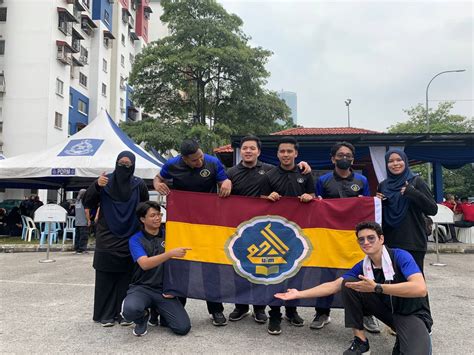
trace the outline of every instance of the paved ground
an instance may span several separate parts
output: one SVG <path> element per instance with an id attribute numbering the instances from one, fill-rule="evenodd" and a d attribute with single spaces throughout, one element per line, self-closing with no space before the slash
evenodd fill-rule
<path id="1" fill-rule="evenodd" d="M 319 331 L 312 331 L 308 327 L 296 328 L 283 323 L 283 333 L 279 336 L 271 336 L 267 334 L 265 325 L 258 325 L 250 317 L 221 328 L 212 326 L 207 316 L 204 301 L 188 300 L 187 310 L 190 314 L 193 328 L 186 337 L 173 336 L 166 328 L 149 328 L 149 334 L 142 338 L 133 337 L 131 327 L 102 328 L 91 320 L 94 272 L 91 266 L 92 255 L 74 255 L 70 252 L 56 252 L 50 255 L 57 261 L 50 264 L 39 264 L 39 260 L 44 258 L 45 253 L 0 253 L 0 352 L 21 354 L 28 353 L 142 353 L 150 351 L 164 353 L 205 353 L 214 354 L 249 353 L 299 353 L 330 354 L 341 353 L 349 345 L 351 331 L 343 328 L 343 311 L 333 310 L 331 324 Z M 429 254 L 425 263 L 432 310 L 435 322 L 433 337 L 434 354 L 471 354 L 474 347 L 472 332 L 474 321 L 474 254 L 441 254 L 441 260 L 449 265 L 443 268 L 428 265 L 435 260 L 435 255 Z M 372 354 L 390 354 L 395 338 L 385 333 L 370 336 Z M 300 309 L 301 314 L 308 324 L 314 312 L 310 309 Z M 232 305 L 226 305 L 226 315 L 232 310 Z"/>

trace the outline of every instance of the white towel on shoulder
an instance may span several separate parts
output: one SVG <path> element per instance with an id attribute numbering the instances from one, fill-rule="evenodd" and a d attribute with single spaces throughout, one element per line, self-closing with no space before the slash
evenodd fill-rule
<path id="1" fill-rule="evenodd" d="M 382 255 L 382 268 L 384 275 L 386 281 L 393 281 L 394 271 L 391 258 L 385 246 L 383 246 Z M 366 255 L 363 261 L 363 272 L 364 276 L 370 279 L 374 280 L 374 275 L 372 267 L 372 263 L 369 257 Z"/>

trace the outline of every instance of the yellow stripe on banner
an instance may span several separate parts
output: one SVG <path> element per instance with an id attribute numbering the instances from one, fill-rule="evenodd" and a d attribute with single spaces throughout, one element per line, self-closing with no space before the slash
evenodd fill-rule
<path id="1" fill-rule="evenodd" d="M 166 251 L 179 247 L 186 247 L 191 248 L 183 259 L 185 260 L 232 265 L 232 260 L 229 259 L 225 250 L 225 245 L 228 240 L 235 232 L 237 228 L 209 225 L 184 223 L 184 222 L 167 221 L 166 226 Z M 321 228 L 309 228 L 302 231 L 310 241 L 313 247 L 312 254 L 304 261 L 303 266 L 335 268 L 341 268 L 348 269 L 358 262 L 363 259 L 364 255 L 357 243 L 354 231 L 336 230 Z"/>

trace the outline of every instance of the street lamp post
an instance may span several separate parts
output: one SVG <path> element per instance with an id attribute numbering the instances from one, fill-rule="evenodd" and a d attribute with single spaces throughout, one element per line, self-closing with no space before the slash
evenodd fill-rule
<path id="1" fill-rule="evenodd" d="M 428 98 L 429 88 L 432 81 L 437 77 L 445 73 L 463 72 L 466 70 L 464 69 L 460 70 L 450 70 L 441 72 L 435 75 L 429 82 L 426 88 L 426 105 L 425 109 L 427 128 L 427 133 L 431 132 L 430 131 L 430 123 L 428 110 L 429 110 L 428 102 Z M 427 182 L 430 189 L 431 189 L 431 166 L 429 162 L 427 164 L 428 179 Z"/>
<path id="2" fill-rule="evenodd" d="M 345 103 L 347 107 L 348 121 L 348 127 L 350 127 L 350 110 L 349 105 L 351 104 L 351 100 L 349 97 L 346 101 L 345 99 Z"/>

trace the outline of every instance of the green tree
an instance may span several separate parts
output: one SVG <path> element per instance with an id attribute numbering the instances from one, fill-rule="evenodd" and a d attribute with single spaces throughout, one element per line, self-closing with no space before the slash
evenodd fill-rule
<path id="1" fill-rule="evenodd" d="M 470 133 L 474 132 L 474 124 L 473 119 L 458 115 L 451 115 L 450 112 L 454 105 L 454 102 L 440 102 L 437 108 L 429 110 L 430 128 L 430 133 Z M 443 167 L 443 175 L 444 189 L 445 193 L 449 193 L 461 196 L 474 196 L 474 170 L 472 164 L 468 164 L 459 169 L 447 169 Z M 409 116 L 408 121 L 395 124 L 388 129 L 389 133 L 427 133 L 426 110 L 422 104 L 418 104 L 417 106 L 403 111 Z M 421 174 L 426 182 L 427 176 L 427 170 L 425 164 L 413 167 L 414 171 Z"/>
<path id="2" fill-rule="evenodd" d="M 454 105 L 454 102 L 441 102 L 436 109 L 429 109 L 428 114 L 430 125 L 429 133 L 465 133 L 474 131 L 474 125 L 473 118 L 468 118 L 458 115 L 451 115 L 449 114 Z M 422 104 L 418 104 L 417 106 L 403 111 L 409 116 L 408 122 L 401 122 L 389 127 L 388 130 L 389 133 L 424 133 L 428 132 L 427 128 L 426 113 L 426 109 Z"/>
<path id="3" fill-rule="evenodd" d="M 148 137 L 147 143 L 161 150 L 166 149 L 173 140 L 172 147 L 176 148 L 184 137 L 194 134 L 200 139 L 202 144 L 209 146 L 218 142 L 226 142 L 231 134 L 242 134 L 246 133 L 267 134 L 277 129 L 276 119 L 280 119 L 285 126 L 291 124 L 290 109 L 274 93 L 263 88 L 269 75 L 265 67 L 271 52 L 260 47 L 253 47 L 248 44 L 250 38 L 243 33 L 242 28 L 243 22 L 237 15 L 227 13 L 225 9 L 214 0 L 190 0 L 184 1 L 162 0 L 161 4 L 164 12 L 161 19 L 168 27 L 170 35 L 150 44 L 137 57 L 129 80 L 134 89 L 133 98 L 136 103 L 157 119 L 141 123 L 123 125 L 124 129 L 136 140 Z M 149 137 L 156 132 L 159 138 Z"/>

